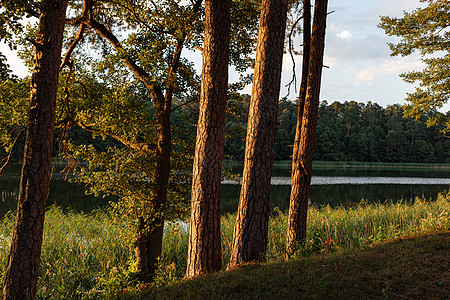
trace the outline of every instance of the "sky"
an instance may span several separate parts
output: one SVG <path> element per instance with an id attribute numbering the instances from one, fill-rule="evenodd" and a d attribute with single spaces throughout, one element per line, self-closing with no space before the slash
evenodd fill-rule
<path id="1" fill-rule="evenodd" d="M 401 17 L 404 11 L 411 11 L 423 4 L 418 0 L 329 0 L 329 12 L 335 11 L 328 15 L 325 46 L 324 65 L 330 67 L 323 69 L 321 94 L 320 99 L 331 103 L 335 101 L 354 101 L 366 103 L 370 101 L 375 102 L 384 107 L 397 103 L 403 104 L 407 92 L 414 92 L 414 86 L 403 81 L 399 74 L 412 69 L 420 70 L 423 66 L 417 54 L 407 57 L 391 57 L 387 42 L 395 42 L 397 38 L 385 36 L 384 31 L 376 26 L 380 21 L 380 16 L 384 15 Z M 291 74 L 292 64 L 285 56 L 283 83 L 289 82 Z M 301 57 L 298 57 L 296 65 L 301 66 Z M 299 67 L 296 74 L 302 74 Z"/>
<path id="2" fill-rule="evenodd" d="M 329 0 L 328 11 L 335 11 L 328 15 L 325 48 L 324 64 L 329 68 L 323 68 L 322 85 L 320 99 L 329 102 L 340 101 L 375 102 L 384 107 L 397 103 L 403 104 L 407 93 L 415 91 L 413 85 L 405 82 L 400 78 L 399 74 L 413 69 L 420 70 L 423 66 L 417 53 L 407 57 L 391 57 L 387 42 L 396 42 L 395 38 L 386 36 L 383 30 L 377 27 L 381 15 L 395 16 L 399 17 L 403 15 L 403 11 L 411 11 L 422 5 L 419 0 Z M 27 70 L 19 60 L 1 44 L 0 49 L 7 57 L 14 73 L 21 77 L 27 75 Z M 284 86 L 292 79 L 292 62 L 289 55 L 284 55 L 281 97 L 286 96 L 287 90 Z M 296 56 L 296 71 L 299 85 L 301 73 L 301 56 Z M 194 60 L 197 69 L 201 71 L 201 58 L 197 56 Z M 288 99 L 295 99 L 297 94 L 292 89 Z M 230 74 L 230 80 L 237 79 L 237 74 Z M 252 87 L 248 86 L 243 92 L 250 93 Z"/>

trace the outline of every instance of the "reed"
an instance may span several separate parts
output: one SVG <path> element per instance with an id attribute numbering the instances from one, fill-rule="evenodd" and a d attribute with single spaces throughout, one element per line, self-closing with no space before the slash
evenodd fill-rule
<path id="1" fill-rule="evenodd" d="M 41 261 L 40 277 L 38 284 L 38 296 L 43 299 L 102 298 L 111 297 L 125 289 L 132 289 L 140 285 L 134 266 L 131 248 L 131 233 L 124 223 L 118 223 L 108 210 L 100 210 L 89 214 L 77 213 L 73 211 L 63 212 L 60 208 L 52 206 L 47 210 Z M 439 195 L 435 202 L 417 198 L 414 203 L 369 204 L 364 202 L 347 208 L 339 207 L 311 208 L 308 213 L 308 231 L 307 242 L 299 247 L 296 255 L 291 259 L 314 254 L 323 254 L 350 249 L 363 249 L 389 240 L 417 236 L 425 232 L 450 230 L 450 193 Z M 179 221 L 165 224 L 163 255 L 160 260 L 155 286 L 159 286 L 178 281 L 183 277 L 186 269 L 186 259 L 188 239 L 188 226 L 186 222 Z M 285 244 L 285 234 L 288 214 L 275 208 L 269 222 L 269 235 L 266 259 L 270 261 L 282 260 L 286 259 Z M 0 222 L 0 291 L 2 286 L 15 216 L 10 212 Z M 222 217 L 222 235 L 223 269 L 226 269 L 230 254 L 235 214 L 230 214 Z"/>
<path id="2" fill-rule="evenodd" d="M 98 294 L 105 295 L 122 287 L 119 282 L 121 278 L 126 277 L 127 286 L 132 280 L 130 275 L 131 255 L 129 249 L 129 233 L 126 227 L 119 224 L 115 224 L 108 211 L 96 211 L 90 214 L 77 213 L 72 211 L 64 212 L 56 206 L 51 206 L 46 213 L 40 268 L 40 276 L 38 282 L 38 298 L 45 299 L 71 299 Z M 4 217 L 0 226 L 0 236 L 4 236 L 0 241 L 0 273 L 1 277 L 0 288 L 3 283 L 4 272 L 6 267 L 11 235 L 15 217 L 11 213 Z"/>

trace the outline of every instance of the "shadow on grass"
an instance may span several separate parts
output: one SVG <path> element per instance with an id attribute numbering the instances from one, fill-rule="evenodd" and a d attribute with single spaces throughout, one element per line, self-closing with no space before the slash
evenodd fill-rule
<path id="1" fill-rule="evenodd" d="M 318 256 L 296 260 L 263 264 L 249 264 L 228 272 L 223 272 L 177 283 L 164 287 L 130 291 L 119 296 L 124 299 L 284 299 L 398 299 L 403 298 L 412 299 L 447 299 L 450 286 L 450 232 L 432 233 L 415 238 L 401 239 L 379 245 L 365 250 L 347 251 L 326 256 Z"/>

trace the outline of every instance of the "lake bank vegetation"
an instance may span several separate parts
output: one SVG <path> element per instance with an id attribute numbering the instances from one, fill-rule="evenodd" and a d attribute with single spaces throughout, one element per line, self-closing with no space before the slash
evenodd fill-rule
<path id="1" fill-rule="evenodd" d="M 47 211 L 38 285 L 38 298 L 106 298 L 122 295 L 124 290 L 136 296 L 142 293 L 141 288 L 151 288 L 149 298 L 157 298 L 160 292 L 166 298 L 176 298 L 179 292 L 179 285 L 185 273 L 188 238 L 188 225 L 182 222 L 167 222 L 164 233 L 163 252 L 158 265 L 157 276 L 152 284 L 142 285 L 135 268 L 131 247 L 132 239 L 132 231 L 109 210 L 101 210 L 88 214 L 65 212 L 56 207 L 52 207 Z M 299 248 L 295 255 L 288 258 L 287 266 L 298 264 L 314 265 L 314 261 L 304 260 L 310 256 L 336 254 L 331 260 L 341 260 L 340 253 L 370 249 L 388 241 L 416 237 L 429 232 L 448 232 L 450 228 L 450 194 L 441 194 L 436 201 L 431 202 L 424 199 L 416 199 L 415 203 L 369 204 L 364 202 L 347 208 L 342 207 L 332 208 L 328 206 L 317 208 L 310 208 L 308 212 L 308 225 L 309 231 L 306 244 Z M 286 234 L 287 213 L 276 209 L 271 214 L 269 225 L 269 237 L 266 260 L 284 264 L 286 259 Z M 14 214 L 9 214 L 2 219 L 0 229 L 0 277 L 3 277 L 9 249 L 10 237 L 14 223 Z M 229 259 L 235 214 L 229 214 L 222 217 L 221 223 L 222 245 L 222 265 L 225 270 Z M 316 270 L 311 266 L 311 277 L 309 283 L 312 286 L 332 283 L 334 279 L 321 273 L 322 269 Z M 219 273 L 217 279 L 205 278 L 205 284 L 214 285 L 214 291 L 221 286 L 217 281 L 224 276 L 238 276 L 258 267 L 244 268 L 235 275 L 226 275 Z M 243 280 L 254 285 L 258 277 L 266 273 L 264 267 L 255 275 L 247 274 Z M 309 290 L 306 297 L 313 297 L 317 290 Z M 275 268 L 281 268 L 271 264 L 267 269 L 269 273 Z M 322 293 L 336 288 L 328 286 Z M 190 285 L 199 285 L 198 281 L 193 281 Z M 253 294 L 252 290 L 239 292 Z M 390 289 L 388 281 L 385 288 Z"/>
<path id="2" fill-rule="evenodd" d="M 416 237 L 395 240 L 378 244 L 373 247 L 362 250 L 351 250 L 325 255 L 316 255 L 295 260 L 270 262 L 263 264 L 249 264 L 235 270 L 175 283 L 163 289 L 157 288 L 128 290 L 118 296 L 122 299 L 280 299 L 428 299 L 446 299 L 448 290 L 450 232 L 441 233 L 430 233 Z"/>

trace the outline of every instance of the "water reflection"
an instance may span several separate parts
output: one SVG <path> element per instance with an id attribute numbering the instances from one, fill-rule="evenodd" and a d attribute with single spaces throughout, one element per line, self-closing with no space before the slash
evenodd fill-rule
<path id="1" fill-rule="evenodd" d="M 407 202 L 422 196 L 428 199 L 435 199 L 439 193 L 443 192 L 449 189 L 449 185 L 429 185 L 413 184 L 409 185 L 405 184 L 357 184 L 333 184 L 331 185 L 312 185 L 310 189 L 310 203 L 316 207 L 320 207 L 328 205 L 335 207 L 340 205 L 349 206 L 364 201 L 370 203 L 387 202 L 403 200 Z M 235 184 L 233 185 L 222 185 L 222 213 L 230 213 L 237 210 L 240 192 L 240 185 Z M 289 207 L 290 189 L 290 185 L 271 185 L 270 205 L 271 209 L 278 207 L 283 211 L 287 211 Z"/>
<path id="2" fill-rule="evenodd" d="M 316 206 L 324 206 L 351 205 L 364 199 L 369 202 L 377 202 L 387 200 L 397 200 L 401 199 L 408 200 L 423 196 L 427 198 L 436 198 L 437 194 L 449 189 L 450 179 L 450 169 L 425 169 L 347 168 L 314 168 L 313 173 L 312 184 L 310 193 L 311 203 Z M 85 195 L 83 185 L 65 182 L 60 176 L 56 176 L 51 180 L 48 205 L 56 204 L 64 208 L 70 208 L 79 211 L 89 212 L 93 209 L 105 206 L 110 201 L 115 198 L 100 198 Z M 18 190 L 20 175 L 20 167 L 7 169 L 0 177 L 0 218 L 9 210 L 15 210 L 17 206 Z M 271 208 L 278 207 L 284 211 L 288 210 L 290 194 L 290 167 L 274 167 L 271 191 Z M 238 205 L 240 190 L 240 185 L 235 182 L 227 182 L 230 184 L 223 184 L 221 197 L 222 213 L 227 213 L 236 211 Z M 237 173 L 243 168 L 239 167 L 232 170 Z"/>
<path id="3" fill-rule="evenodd" d="M 84 186 L 80 184 L 72 183 L 66 181 L 60 176 L 55 176 L 50 183 L 50 188 L 49 197 L 47 201 L 47 206 L 55 204 L 66 209 L 73 209 L 77 211 L 89 212 L 97 208 L 103 207 L 108 204 L 109 200 L 110 201 L 115 199 L 112 197 L 101 198 L 90 195 L 85 195 L 84 190 Z M 10 210 L 16 210 L 19 190 L 20 171 L 15 172 L 10 172 L 2 174 L 0 178 L 0 219 L 4 214 Z"/>
<path id="4" fill-rule="evenodd" d="M 319 206 L 329 205 L 333 207 L 340 205 L 348 206 L 357 203 L 363 200 L 369 202 L 400 201 L 408 201 L 423 196 L 429 199 L 435 199 L 439 193 L 449 190 L 450 180 L 450 170 L 449 166 L 424 168 L 405 166 L 386 166 L 376 167 L 344 166 L 322 167 L 313 167 L 310 194 L 311 205 Z M 290 180 L 291 168 L 288 164 L 284 166 L 275 166 L 272 171 L 270 203 L 272 209 L 277 207 L 286 212 L 289 207 L 290 190 L 291 178 Z M 236 211 L 238 205 L 240 190 L 239 182 L 226 181 L 222 188 L 222 211 L 226 213 Z M 232 165 L 232 172 L 236 174 L 242 174 L 243 165 Z"/>

